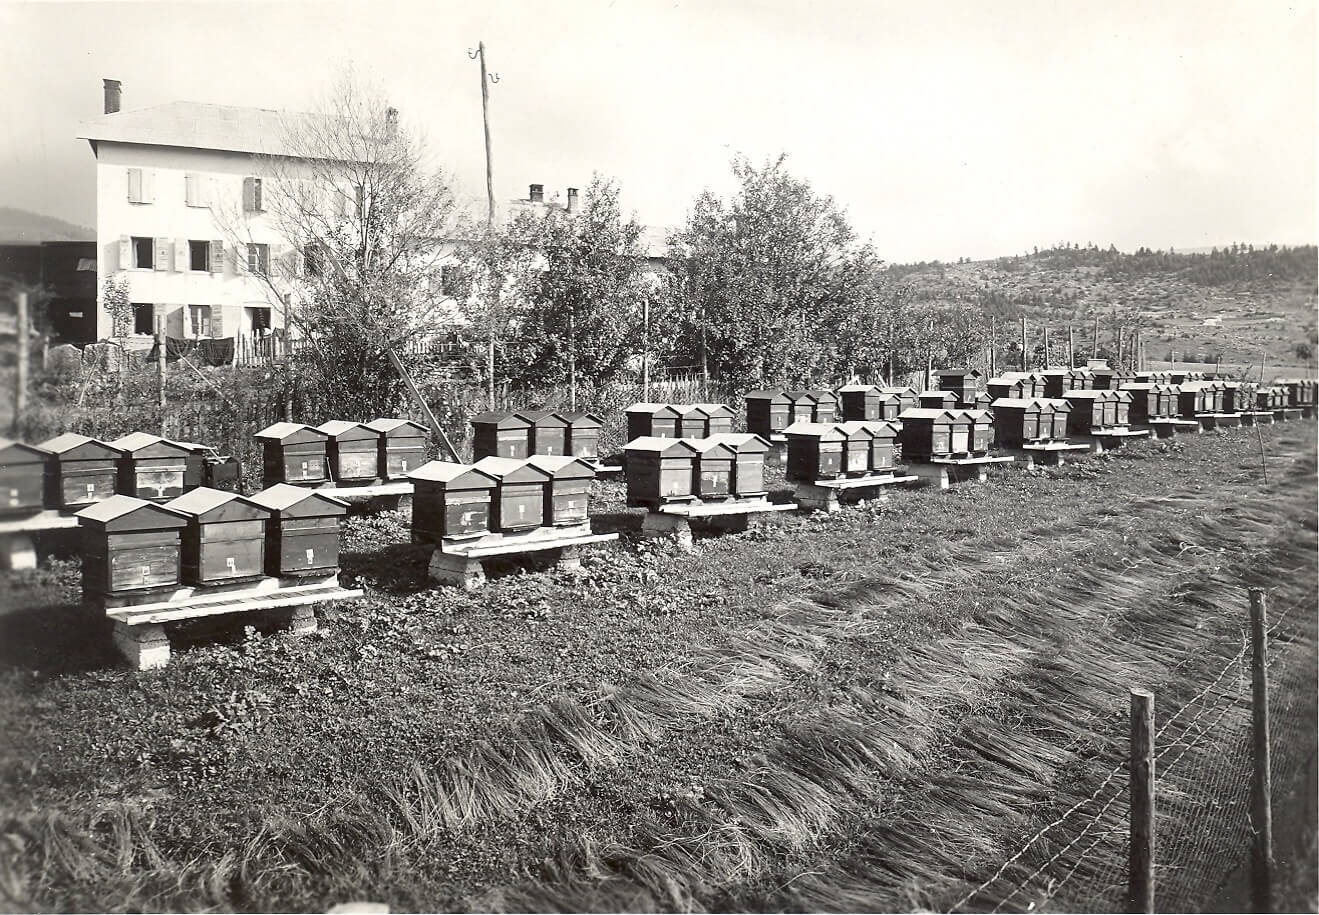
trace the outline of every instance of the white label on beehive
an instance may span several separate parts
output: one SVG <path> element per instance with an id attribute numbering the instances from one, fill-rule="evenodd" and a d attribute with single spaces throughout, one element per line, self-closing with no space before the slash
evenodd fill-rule
<path id="1" fill-rule="evenodd" d="M 226 565 L 230 572 L 236 572 L 236 565 L 234 557 L 226 557 Z"/>
<path id="2" fill-rule="evenodd" d="M 142 579 L 144 583 L 149 579 L 150 575 L 151 569 L 149 565 L 144 565 L 141 567 Z"/>
<path id="3" fill-rule="evenodd" d="M 17 506 L 19 503 L 19 494 L 17 488 L 11 488 L 9 491 L 9 500 L 11 506 Z"/>
<path id="4" fill-rule="evenodd" d="M 306 559 L 309 564 L 313 563 L 314 559 L 314 550 L 310 548 L 305 551 L 306 555 Z"/>
<path id="5" fill-rule="evenodd" d="M 304 460 L 301 464 L 302 473 L 307 476 L 308 470 L 308 462 Z"/>
<path id="6" fill-rule="evenodd" d="M 408 462 L 406 458 L 402 458 L 401 461 L 401 468 L 405 473 L 408 469 Z"/>
<path id="7" fill-rule="evenodd" d="M 469 511 L 462 514 L 460 520 L 463 525 L 467 525 L 471 523 L 473 519 L 475 512 Z"/>
<path id="8" fill-rule="evenodd" d="M 575 500 L 567 500 L 566 506 L 569 510 L 574 509 L 576 505 Z"/>
<path id="9" fill-rule="evenodd" d="M 87 497 L 90 499 L 94 498 L 95 492 L 95 484 L 86 484 Z"/>
<path id="10" fill-rule="evenodd" d="M 518 513 L 520 518 L 525 515 L 525 505 L 519 503 L 518 508 Z"/>

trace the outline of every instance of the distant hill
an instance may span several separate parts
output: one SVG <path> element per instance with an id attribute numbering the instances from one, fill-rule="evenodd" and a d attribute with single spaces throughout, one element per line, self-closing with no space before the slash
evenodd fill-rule
<path id="1" fill-rule="evenodd" d="M 1176 353 L 1178 360 L 1240 364 L 1257 363 L 1267 355 L 1270 365 L 1303 365 L 1307 360 L 1297 353 L 1298 344 L 1319 348 L 1316 309 L 1319 305 L 1319 250 L 1314 246 L 1234 245 L 1204 253 L 1139 250 L 1128 254 L 1110 248 L 1063 246 L 995 260 L 890 265 L 889 274 L 910 286 L 916 299 L 961 301 L 980 305 L 987 313 L 1015 323 L 1024 315 L 1033 328 L 1048 324 L 1055 343 L 1065 338 L 1067 324 L 1073 324 L 1079 349 L 1090 340 L 1095 316 L 1100 320 L 1101 340 L 1112 336 L 1114 324 L 1141 324 L 1148 358 L 1161 361 Z"/>
<path id="2" fill-rule="evenodd" d="M 39 243 L 45 241 L 94 241 L 97 235 L 93 229 L 72 224 L 52 217 L 13 207 L 0 207 L 0 244 L 25 243 Z"/>

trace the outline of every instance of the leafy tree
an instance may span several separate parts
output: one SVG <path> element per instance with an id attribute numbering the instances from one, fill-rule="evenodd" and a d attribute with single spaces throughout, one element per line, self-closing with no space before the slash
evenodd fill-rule
<path id="1" fill-rule="evenodd" d="M 390 352 L 444 325 L 443 241 L 450 233 L 456 204 L 446 175 L 432 163 L 421 139 L 404 128 L 380 90 L 345 70 L 334 79 L 313 113 L 284 115 L 274 147 L 284 154 L 258 156 L 255 167 L 261 179 L 260 200 L 220 201 L 212 208 L 238 252 L 238 266 L 260 284 L 273 307 L 285 314 L 286 326 L 309 342 L 299 370 L 313 374 L 313 387 L 331 400 L 324 406 L 345 419 L 368 419 L 396 411 L 403 397 L 402 380 L 388 358 Z M 243 253 L 272 226 L 292 247 L 251 268 Z"/>
<path id="2" fill-rule="evenodd" d="M 840 346 L 844 328 L 857 323 L 856 310 L 872 311 L 881 297 L 875 296 L 872 276 L 881 264 L 869 245 L 859 242 L 842 209 L 828 196 L 816 193 L 808 182 L 788 173 L 783 155 L 758 167 L 739 155 L 731 166 L 740 187 L 726 200 L 708 191 L 698 196 L 685 226 L 670 241 L 676 263 L 671 304 L 684 327 L 675 356 L 707 364 L 711 371 L 752 385 L 809 383 L 841 371 L 849 357 Z"/>

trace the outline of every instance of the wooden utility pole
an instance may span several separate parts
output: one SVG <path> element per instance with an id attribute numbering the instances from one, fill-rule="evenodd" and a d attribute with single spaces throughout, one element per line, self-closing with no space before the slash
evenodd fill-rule
<path id="1" fill-rule="evenodd" d="M 1021 370 L 1024 372 L 1029 371 L 1028 367 L 1027 346 L 1027 320 L 1024 315 L 1021 319 Z"/>
<path id="2" fill-rule="evenodd" d="M 997 351 L 997 328 L 996 319 L 991 318 L 991 326 L 989 362 L 989 377 L 997 377 L 996 369 L 997 365 L 996 355 Z"/>
<path id="3" fill-rule="evenodd" d="M 163 316 L 157 316 L 155 337 L 157 357 L 158 404 L 160 408 L 160 433 L 163 438 L 166 434 L 165 423 L 167 360 L 166 348 L 167 344 L 167 337 L 165 332 L 166 320 Z"/>
<path id="4" fill-rule="evenodd" d="M 931 319 L 927 324 L 927 338 L 925 368 L 925 378 L 923 390 L 930 390 L 932 382 L 933 372 L 933 359 L 932 355 L 933 335 L 933 320 Z"/>
<path id="5" fill-rule="evenodd" d="M 1134 333 L 1133 354 L 1133 358 L 1135 362 L 1135 371 L 1140 372 L 1142 369 L 1141 333 L 1140 325 L 1137 323 Z"/>
<path id="6" fill-rule="evenodd" d="M 1128 890 L 1125 910 L 1130 913 L 1154 913 L 1155 809 L 1154 783 L 1155 779 L 1153 694 L 1147 690 L 1133 688 L 1130 692 L 1130 751 L 1129 774 L 1130 814 Z"/>
<path id="7" fill-rule="evenodd" d="M 1123 367 L 1123 337 L 1125 330 L 1124 326 L 1118 324 L 1116 350 L 1116 356 L 1118 367 Z"/>
<path id="8" fill-rule="evenodd" d="M 642 300 L 643 335 L 642 374 L 643 393 L 641 401 L 650 403 L 650 361 L 649 342 L 650 298 L 648 294 Z"/>
<path id="9" fill-rule="evenodd" d="M 488 204 L 487 223 L 487 244 L 492 246 L 495 220 L 495 202 L 493 180 L 493 164 L 489 114 L 489 86 L 490 78 L 487 72 L 485 49 L 483 41 L 478 43 L 477 53 L 468 55 L 479 60 L 486 167 L 487 200 Z M 492 311 L 490 331 L 487 350 L 488 404 L 490 411 L 496 408 L 495 382 L 496 330 Z M 502 295 L 502 290 L 494 292 L 497 297 Z"/>
<path id="10" fill-rule="evenodd" d="M 887 380 L 889 385 L 894 385 L 895 357 L 896 338 L 895 333 L 895 320 L 890 316 L 889 327 L 888 356 L 887 365 Z"/>
<path id="11" fill-rule="evenodd" d="M 1050 355 L 1049 334 L 1047 324 L 1045 324 L 1043 328 L 1043 343 L 1044 355 L 1043 364 L 1046 369 L 1051 365 Z"/>
<path id="12" fill-rule="evenodd" d="M 577 411 L 577 384 L 575 357 L 575 315 L 570 309 L 569 318 L 569 378 L 570 410 Z"/>
<path id="13" fill-rule="evenodd" d="M 1274 867 L 1272 830 L 1270 725 L 1268 701 L 1267 654 L 1267 597 L 1264 589 L 1253 588 L 1249 590 L 1252 646 L 1252 691 L 1253 769 L 1250 818 L 1254 840 L 1252 848 L 1251 887 L 1252 911 L 1262 913 L 1272 912 Z"/>
<path id="14" fill-rule="evenodd" d="M 1092 358 L 1099 358 L 1099 316 L 1096 310 L 1093 319 L 1092 346 Z"/>
<path id="15" fill-rule="evenodd" d="M 1067 326 L 1068 340 L 1067 346 L 1068 358 L 1068 367 L 1072 368 L 1076 367 L 1074 341 L 1074 330 L 1073 326 L 1070 322 Z"/>
<path id="16" fill-rule="evenodd" d="M 16 382 L 13 422 L 13 429 L 16 436 L 26 408 L 28 388 L 30 345 L 28 333 L 30 323 L 28 294 L 20 291 L 17 295 L 16 334 L 17 351 Z"/>

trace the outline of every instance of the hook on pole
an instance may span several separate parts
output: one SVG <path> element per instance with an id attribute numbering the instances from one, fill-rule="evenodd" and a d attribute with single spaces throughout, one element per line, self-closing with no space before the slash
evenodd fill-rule
<path id="1" fill-rule="evenodd" d="M 481 51 L 473 51 L 469 48 L 467 51 L 469 58 L 475 60 L 479 55 Z"/>
<path id="2" fill-rule="evenodd" d="M 489 78 L 492 83 L 500 83 L 500 78 L 498 74 L 493 72 L 488 74 Z"/>

